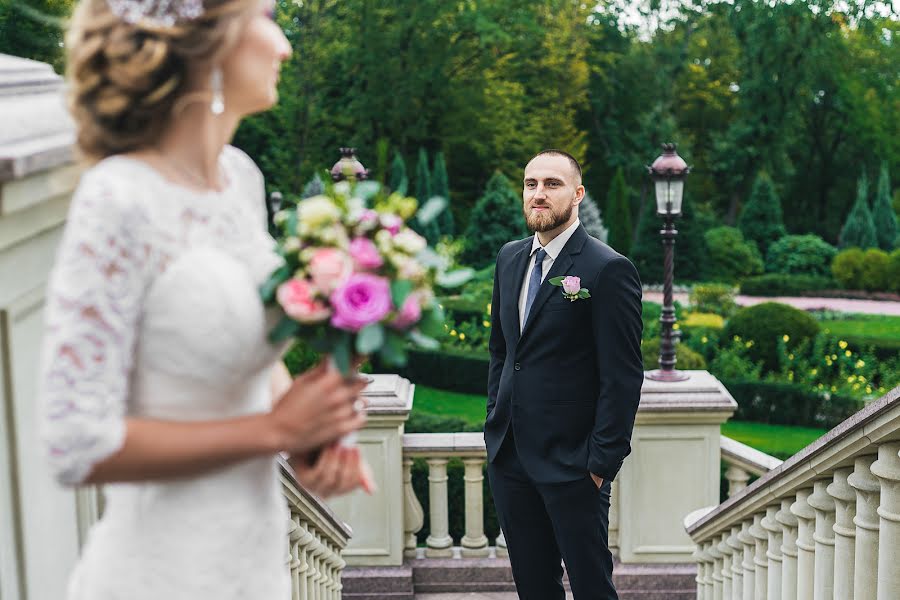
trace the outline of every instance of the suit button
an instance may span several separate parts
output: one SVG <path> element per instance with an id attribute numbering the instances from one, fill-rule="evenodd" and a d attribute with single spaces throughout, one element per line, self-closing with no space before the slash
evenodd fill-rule
<path id="1" fill-rule="evenodd" d="M 521 370 L 521 366 L 519 362 L 515 363 L 514 368 L 517 371 Z"/>

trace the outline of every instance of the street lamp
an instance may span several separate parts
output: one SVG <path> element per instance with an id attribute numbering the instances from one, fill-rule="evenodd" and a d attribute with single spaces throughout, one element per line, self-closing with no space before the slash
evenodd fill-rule
<path id="1" fill-rule="evenodd" d="M 677 231 L 674 227 L 674 219 L 680 216 L 685 180 L 690 169 L 686 162 L 677 154 L 675 144 L 667 143 L 662 145 L 663 153 L 648 168 L 649 175 L 654 183 L 657 206 L 657 214 L 663 217 L 664 227 L 660 232 L 664 249 L 664 296 L 662 312 L 660 320 L 662 326 L 659 362 L 659 369 L 650 372 L 646 375 L 648 379 L 668 382 L 683 381 L 689 378 L 688 374 L 675 369 L 676 357 L 673 331 L 676 320 L 673 302 L 674 248 Z"/>
<path id="2" fill-rule="evenodd" d="M 368 180 L 369 172 L 355 156 L 356 148 L 346 147 L 340 147 L 341 157 L 334 165 L 330 171 L 331 176 L 334 182 L 337 182 L 353 178 L 357 181 Z"/>

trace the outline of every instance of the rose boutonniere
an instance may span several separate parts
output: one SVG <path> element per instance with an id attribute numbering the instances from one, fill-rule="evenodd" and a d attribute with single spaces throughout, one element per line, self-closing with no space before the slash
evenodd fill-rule
<path id="1" fill-rule="evenodd" d="M 561 276 L 550 279 L 550 283 L 555 286 L 563 287 L 562 293 L 566 299 L 573 301 L 580 299 L 586 299 L 592 297 L 586 288 L 582 288 L 580 278 L 576 276 Z"/>

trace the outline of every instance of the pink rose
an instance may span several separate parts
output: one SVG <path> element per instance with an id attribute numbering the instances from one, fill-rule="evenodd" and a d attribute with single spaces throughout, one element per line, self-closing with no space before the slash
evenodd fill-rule
<path id="1" fill-rule="evenodd" d="M 277 300 L 287 315 L 296 321 L 303 323 L 315 323 L 323 321 L 330 315 L 330 311 L 325 304 L 315 299 L 309 281 L 297 279 L 290 279 L 278 287 L 276 294 Z"/>
<path id="2" fill-rule="evenodd" d="M 308 270 L 314 285 L 325 294 L 329 294 L 346 281 L 352 272 L 352 263 L 348 255 L 340 250 L 333 248 L 322 248 L 315 251 L 310 260 Z"/>
<path id="3" fill-rule="evenodd" d="M 363 237 L 357 237 L 351 241 L 349 248 L 349 252 L 357 267 L 364 270 L 369 269 L 377 269 L 383 265 L 383 260 L 376 246 L 370 239 Z"/>
<path id="4" fill-rule="evenodd" d="M 331 325 L 339 329 L 356 332 L 370 324 L 378 322 L 386 316 L 392 308 L 390 289 L 388 279 L 365 273 L 353 273 L 346 282 L 331 294 L 330 300 L 334 313 L 331 319 Z"/>
<path id="5" fill-rule="evenodd" d="M 383 228 L 389 231 L 392 235 L 396 235 L 400 230 L 403 224 L 403 220 L 399 216 L 392 214 L 386 214 L 381 216 L 381 224 Z"/>
<path id="6" fill-rule="evenodd" d="M 399 312 L 390 325 L 396 329 L 406 329 L 415 324 L 421 319 L 421 306 L 418 294 L 413 293 L 408 296 Z"/>
<path id="7" fill-rule="evenodd" d="M 580 291 L 581 287 L 580 278 L 576 276 L 566 276 L 562 281 L 562 285 L 563 289 L 566 294 L 576 294 Z"/>

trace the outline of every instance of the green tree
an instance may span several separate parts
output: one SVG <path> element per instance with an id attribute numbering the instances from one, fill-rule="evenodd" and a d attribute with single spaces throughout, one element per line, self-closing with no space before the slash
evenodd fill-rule
<path id="1" fill-rule="evenodd" d="M 318 172 L 316 172 L 313 177 L 305 186 L 301 195 L 303 199 L 323 194 L 325 190 L 324 182 Z"/>
<path id="2" fill-rule="evenodd" d="M 887 163 L 883 163 L 880 172 L 875 201 L 872 213 L 879 247 L 888 252 L 893 251 L 898 234 L 898 227 L 897 218 L 891 205 L 890 190 L 890 181 Z"/>
<path id="3" fill-rule="evenodd" d="M 451 208 L 450 195 L 446 165 L 443 152 L 438 152 L 435 157 L 431 181 L 431 192 L 433 196 L 438 196 L 444 198 L 448 201 L 448 207 L 438 216 L 437 223 L 439 231 L 442 236 L 455 236 L 455 220 Z"/>
<path id="4" fill-rule="evenodd" d="M 631 248 L 633 231 L 631 209 L 629 202 L 629 191 L 625 182 L 623 170 L 620 166 L 613 179 L 607 196 L 606 211 L 609 234 L 608 242 L 611 247 L 622 254 L 629 255 Z"/>
<path id="5" fill-rule="evenodd" d="M 0 4 L 0 52 L 51 64 L 56 72 L 62 73 L 64 65 L 63 39 L 64 35 L 65 19 L 70 15 L 74 5 L 74 0 L 3 0 Z"/>
<path id="6" fill-rule="evenodd" d="M 418 202 L 419 206 L 423 206 L 432 196 L 427 153 L 424 148 L 420 148 L 418 156 L 415 185 L 415 196 Z M 411 225 L 413 229 L 425 237 L 428 241 L 429 245 L 434 246 L 438 241 L 440 236 L 440 232 L 437 220 L 435 219 L 424 224 L 414 220 Z"/>
<path id="7" fill-rule="evenodd" d="M 402 155 L 398 152 L 396 152 L 391 166 L 389 186 L 391 190 L 403 195 L 407 194 L 408 186 L 408 181 L 406 165 Z"/>
<path id="8" fill-rule="evenodd" d="M 727 226 L 712 228 L 705 233 L 704 237 L 708 250 L 708 256 L 704 264 L 704 273 L 707 279 L 722 282 L 736 282 L 747 277 L 763 273 L 763 260 L 756 246 L 751 242 L 746 240 L 739 229 Z"/>
<path id="9" fill-rule="evenodd" d="M 498 172 L 489 180 L 483 195 L 476 204 L 464 236 L 465 243 L 462 258 L 463 263 L 480 269 L 494 264 L 498 252 L 505 243 L 525 236 L 526 232 L 520 199 L 507 178 Z"/>
<path id="10" fill-rule="evenodd" d="M 783 219 L 781 203 L 776 193 L 771 179 L 766 173 L 759 173 L 755 181 L 749 200 L 742 210 L 738 223 L 738 227 L 746 240 L 755 244 L 760 254 L 765 254 L 771 244 L 786 234 Z"/>
<path id="11" fill-rule="evenodd" d="M 579 218 L 582 224 L 590 235 L 604 242 L 608 242 L 609 231 L 604 225 L 599 208 L 591 196 L 586 192 L 584 197 L 579 207 Z"/>
<path id="12" fill-rule="evenodd" d="M 868 193 L 868 180 L 864 172 L 858 181 L 856 201 L 841 231 L 839 241 L 839 247 L 843 249 L 854 247 L 865 249 L 879 246 L 877 234 L 867 199 Z"/>

